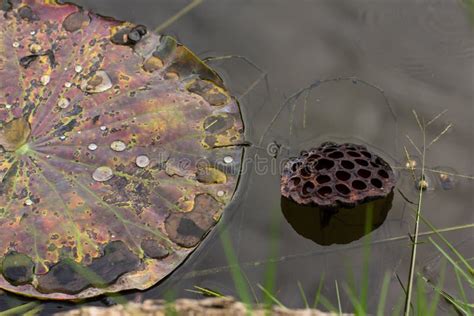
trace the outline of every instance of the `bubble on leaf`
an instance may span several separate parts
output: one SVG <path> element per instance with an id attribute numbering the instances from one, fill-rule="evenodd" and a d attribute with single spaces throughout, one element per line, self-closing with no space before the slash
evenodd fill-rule
<path id="1" fill-rule="evenodd" d="M 146 167 L 150 164 L 150 160 L 148 156 L 144 155 L 141 155 L 136 158 L 136 165 L 141 168 L 145 168 Z"/>
<path id="2" fill-rule="evenodd" d="M 69 99 L 65 98 L 60 98 L 58 102 L 58 106 L 63 109 L 67 108 L 70 104 L 70 103 Z"/>
<path id="3" fill-rule="evenodd" d="M 45 75 L 43 76 L 42 76 L 40 80 L 43 86 L 45 86 L 49 84 L 50 80 L 50 76 L 49 75 Z"/>
<path id="4" fill-rule="evenodd" d="M 94 143 L 92 143 L 88 145 L 88 149 L 92 151 L 93 151 L 97 150 L 98 146 Z"/>
<path id="5" fill-rule="evenodd" d="M 110 89 L 113 85 L 111 80 L 109 76 L 105 71 L 101 70 L 99 70 L 89 79 L 84 79 L 81 84 L 80 88 L 85 92 L 90 93 L 99 93 L 104 92 Z"/>
<path id="6" fill-rule="evenodd" d="M 226 156 L 227 157 L 224 157 L 223 161 L 225 162 L 223 163 L 229 164 L 233 162 L 233 158 L 230 156 Z"/>
<path id="7" fill-rule="evenodd" d="M 110 146 L 112 150 L 119 152 L 121 152 L 125 150 L 127 146 L 123 141 L 117 140 L 118 141 L 113 141 Z"/>
<path id="8" fill-rule="evenodd" d="M 112 179 L 113 175 L 113 172 L 111 168 L 106 166 L 100 166 L 102 167 L 99 167 L 93 172 L 92 176 L 95 181 L 102 182 L 108 181 L 108 180 Z"/>

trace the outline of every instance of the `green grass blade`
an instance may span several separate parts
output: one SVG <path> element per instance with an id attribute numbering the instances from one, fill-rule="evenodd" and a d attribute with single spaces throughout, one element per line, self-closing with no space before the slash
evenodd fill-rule
<path id="1" fill-rule="evenodd" d="M 317 291 L 316 292 L 313 304 L 313 308 L 316 309 L 320 300 L 322 287 L 324 282 L 325 276 L 324 271 L 322 275 L 320 278 L 320 279 Z"/>
<path id="2" fill-rule="evenodd" d="M 417 311 L 416 315 L 425 315 L 430 316 L 426 314 L 427 309 L 426 294 L 426 289 L 425 284 L 426 283 L 422 282 L 421 278 L 417 278 L 416 281 L 416 305 Z"/>
<path id="3" fill-rule="evenodd" d="M 342 315 L 342 311 L 340 295 L 339 290 L 338 283 L 336 279 L 335 281 L 336 293 L 337 297 L 338 307 L 339 315 Z"/>
<path id="4" fill-rule="evenodd" d="M 416 260 L 417 252 L 420 216 L 422 211 L 423 191 L 422 187 L 419 190 L 418 200 L 415 219 L 415 227 L 414 231 L 411 255 L 409 272 L 405 305 L 404 316 L 410 316 L 410 311 L 413 288 L 413 282 L 415 271 Z M 421 179 L 425 179 L 425 172 L 426 150 L 426 133 L 425 129 L 418 116 L 415 110 L 412 111 L 420 128 L 422 134 L 423 142 L 423 147 L 421 170 Z"/>
<path id="5" fill-rule="evenodd" d="M 443 261 L 443 263 L 440 271 L 440 278 L 436 285 L 434 285 L 434 290 L 435 292 L 434 297 L 429 307 L 429 314 L 432 315 L 436 315 L 436 311 L 440 300 L 440 298 L 442 295 L 442 291 L 438 290 L 443 288 L 445 279 L 446 269 L 446 261 Z"/>
<path id="6" fill-rule="evenodd" d="M 40 301 L 34 301 L 29 303 L 17 306 L 4 311 L 0 312 L 0 316 L 7 316 L 22 315 L 36 308 L 40 305 Z"/>
<path id="7" fill-rule="evenodd" d="M 259 284 L 257 284 L 257 285 L 271 301 L 275 304 L 282 308 L 286 308 L 275 296 L 261 285 Z"/>
<path id="8" fill-rule="evenodd" d="M 270 221 L 269 251 L 269 258 L 268 262 L 265 267 L 265 277 L 264 286 L 266 290 L 270 293 L 275 293 L 276 282 L 277 278 L 277 262 L 272 259 L 276 258 L 278 254 L 279 244 L 278 245 L 279 237 L 278 235 L 279 231 L 279 222 L 280 218 L 277 212 L 272 212 L 271 216 Z M 266 299 L 264 303 L 267 307 L 273 305 L 272 301 L 269 296 L 266 296 Z"/>
<path id="9" fill-rule="evenodd" d="M 194 286 L 195 290 L 186 290 L 189 292 L 200 294 L 204 296 L 213 297 L 225 297 L 222 294 L 207 288 L 205 288 L 198 286 Z"/>
<path id="10" fill-rule="evenodd" d="M 471 288 L 474 284 L 472 279 L 473 278 L 469 276 L 467 272 L 462 269 L 455 260 L 453 260 L 450 255 L 446 253 L 444 249 L 437 244 L 430 236 L 429 239 L 430 241 L 438 250 L 453 266 L 456 270 L 460 272 L 460 273 L 471 286 Z"/>
<path id="11" fill-rule="evenodd" d="M 43 309 L 43 306 L 41 305 L 39 305 L 30 310 L 24 313 L 23 316 L 35 316 L 39 314 L 40 314 Z"/>
<path id="12" fill-rule="evenodd" d="M 377 310 L 377 316 L 384 316 L 385 314 L 385 310 L 386 300 L 388 293 L 388 289 L 390 282 L 390 273 L 386 272 L 384 276 L 384 277 L 380 293 L 378 305 Z"/>
<path id="13" fill-rule="evenodd" d="M 335 313 L 339 312 L 338 311 L 336 308 L 325 296 L 321 295 L 319 298 L 319 300 L 324 307 L 329 311 Z"/>
<path id="14" fill-rule="evenodd" d="M 244 277 L 238 262 L 238 260 L 233 249 L 232 243 L 229 236 L 227 230 L 222 229 L 220 235 L 224 250 L 227 260 L 231 266 L 231 274 L 238 294 L 241 301 L 246 304 L 249 309 L 252 303 L 251 300 L 251 294 L 250 294 Z"/>
<path id="15" fill-rule="evenodd" d="M 426 225 L 430 227 L 430 228 L 448 247 L 459 259 L 465 266 L 469 272 L 470 274 L 474 275 L 474 269 L 469 263 L 449 241 L 431 224 L 428 220 L 423 217 L 421 217 L 421 219 Z"/>
<path id="16" fill-rule="evenodd" d="M 369 281 L 370 260 L 371 246 L 370 244 L 371 238 L 370 232 L 372 231 L 373 220 L 374 204 L 368 204 L 366 211 L 367 212 L 364 230 L 365 231 L 364 246 L 363 250 L 364 254 L 364 258 L 362 278 L 362 287 L 359 300 L 362 306 L 363 311 L 367 310 L 368 291 Z"/>
<path id="17" fill-rule="evenodd" d="M 456 277 L 457 282 L 459 290 L 462 300 L 467 303 L 468 301 L 465 291 L 464 286 L 462 283 L 462 281 L 458 271 L 456 269 L 454 270 Z M 469 316 L 473 316 L 472 311 L 469 307 L 467 310 L 467 315 Z"/>
<path id="18" fill-rule="evenodd" d="M 299 290 L 303 300 L 306 309 L 309 309 L 309 306 L 306 295 L 305 294 L 304 289 L 303 289 L 301 284 L 299 281 L 297 282 Z"/>
<path id="19" fill-rule="evenodd" d="M 362 305 L 359 301 L 357 297 L 354 293 L 350 286 L 346 285 L 345 284 L 344 289 L 350 300 L 352 304 L 355 311 L 356 315 L 365 315 L 365 311 Z"/>

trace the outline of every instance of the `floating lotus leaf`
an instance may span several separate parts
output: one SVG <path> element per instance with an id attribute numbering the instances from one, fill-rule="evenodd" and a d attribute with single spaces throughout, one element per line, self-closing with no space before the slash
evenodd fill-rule
<path id="1" fill-rule="evenodd" d="M 220 77 L 186 48 L 170 37 L 151 34 L 145 27 L 102 17 L 71 4 L 34 0 L 14 1 L 2 1 L 0 20 L 0 288 L 34 297 L 60 299 L 78 299 L 126 289 L 146 289 L 170 273 L 194 250 L 218 220 L 236 188 L 242 156 L 242 122 L 238 104 L 227 92 Z"/>

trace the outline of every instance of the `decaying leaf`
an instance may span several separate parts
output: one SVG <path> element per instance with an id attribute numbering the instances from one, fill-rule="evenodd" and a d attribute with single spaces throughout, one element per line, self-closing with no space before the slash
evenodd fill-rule
<path id="1" fill-rule="evenodd" d="M 0 287 L 9 291 L 42 298 L 75 299 L 128 289 L 146 289 L 174 270 L 200 242 L 216 223 L 236 188 L 242 154 L 243 127 L 238 104 L 228 93 L 220 77 L 185 47 L 170 37 L 151 34 L 145 27 L 102 17 L 73 5 L 39 0 L 13 0 L 1 7 L 0 24 L 0 257 L 1 263 Z"/>

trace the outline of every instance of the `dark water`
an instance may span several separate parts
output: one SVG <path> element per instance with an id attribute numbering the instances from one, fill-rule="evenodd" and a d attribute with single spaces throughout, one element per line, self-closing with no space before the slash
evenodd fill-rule
<path id="1" fill-rule="evenodd" d="M 226 295 L 238 296 L 222 241 L 222 232 L 229 236 L 252 296 L 260 302 L 266 298 L 257 284 L 268 285 L 267 279 L 272 279 L 275 296 L 287 307 L 304 307 L 304 302 L 298 288 L 299 283 L 311 303 L 322 277 L 325 281 L 321 293 L 337 307 L 336 280 L 340 290 L 342 310 L 350 312 L 353 308 L 343 284 L 352 284 L 357 290 L 363 285 L 364 249 L 362 239 L 343 245 L 322 246 L 298 234 L 287 221 L 282 213 L 279 189 L 279 166 L 283 160 L 323 141 L 350 141 L 364 144 L 395 166 L 403 167 L 405 163 L 404 145 L 415 156 L 419 156 L 405 135 L 420 145 L 422 138 L 412 110 L 427 121 L 445 110 L 449 110 L 426 129 L 429 142 L 451 122 L 454 126 L 428 149 L 426 163 L 429 168 L 442 167 L 446 170 L 473 177 L 474 173 L 473 128 L 474 111 L 473 94 L 474 26 L 461 1 L 380 1 L 226 0 L 208 0 L 165 30 L 203 57 L 233 55 L 245 56 L 268 74 L 268 82 L 261 80 L 251 89 L 252 83 L 261 78 L 261 73 L 240 58 L 212 63 L 221 73 L 236 96 L 240 97 L 246 128 L 246 139 L 253 144 L 247 149 L 245 170 L 233 203 L 218 226 L 192 256 L 166 280 L 146 292 L 124 294 L 126 299 L 190 297 L 202 297 L 189 291 L 196 286 L 205 287 Z M 413 211 L 397 190 L 390 211 L 382 225 L 369 235 L 371 243 L 369 265 L 368 305 L 371 312 L 375 312 L 384 275 L 390 273 L 387 314 L 404 294 L 396 276 L 406 283 L 410 257 L 410 240 L 406 237 L 413 229 Z M 474 223 L 473 180 L 457 177 L 452 189 L 444 190 L 436 173 L 428 173 L 429 190 L 425 194 L 423 216 L 439 229 Z M 186 5 L 188 1 L 118 0 L 76 1 L 102 14 L 156 27 Z M 439 253 L 429 241 L 419 245 L 418 268 L 430 279 L 437 280 L 443 265 Z M 444 233 L 466 258 L 474 257 L 474 230 L 470 228 Z M 411 200 L 417 200 L 417 191 L 409 172 L 397 169 L 399 180 L 397 187 Z M 448 268 L 444 288 L 447 293 L 460 297 L 452 269 Z M 45 314 L 74 306 L 74 304 L 44 303 Z M 301 91 L 318 80 L 354 76 L 361 80 L 332 81 Z M 440 302 L 439 315 L 454 313 L 449 304 Z M 466 294 L 472 303 L 474 294 L 472 290 Z M 96 300 L 89 304 L 104 305 L 104 301 Z M 420 231 L 430 230 L 423 224 Z M 300 90 L 299 96 L 289 98 Z M 276 274 L 268 277 L 273 268 Z"/>

